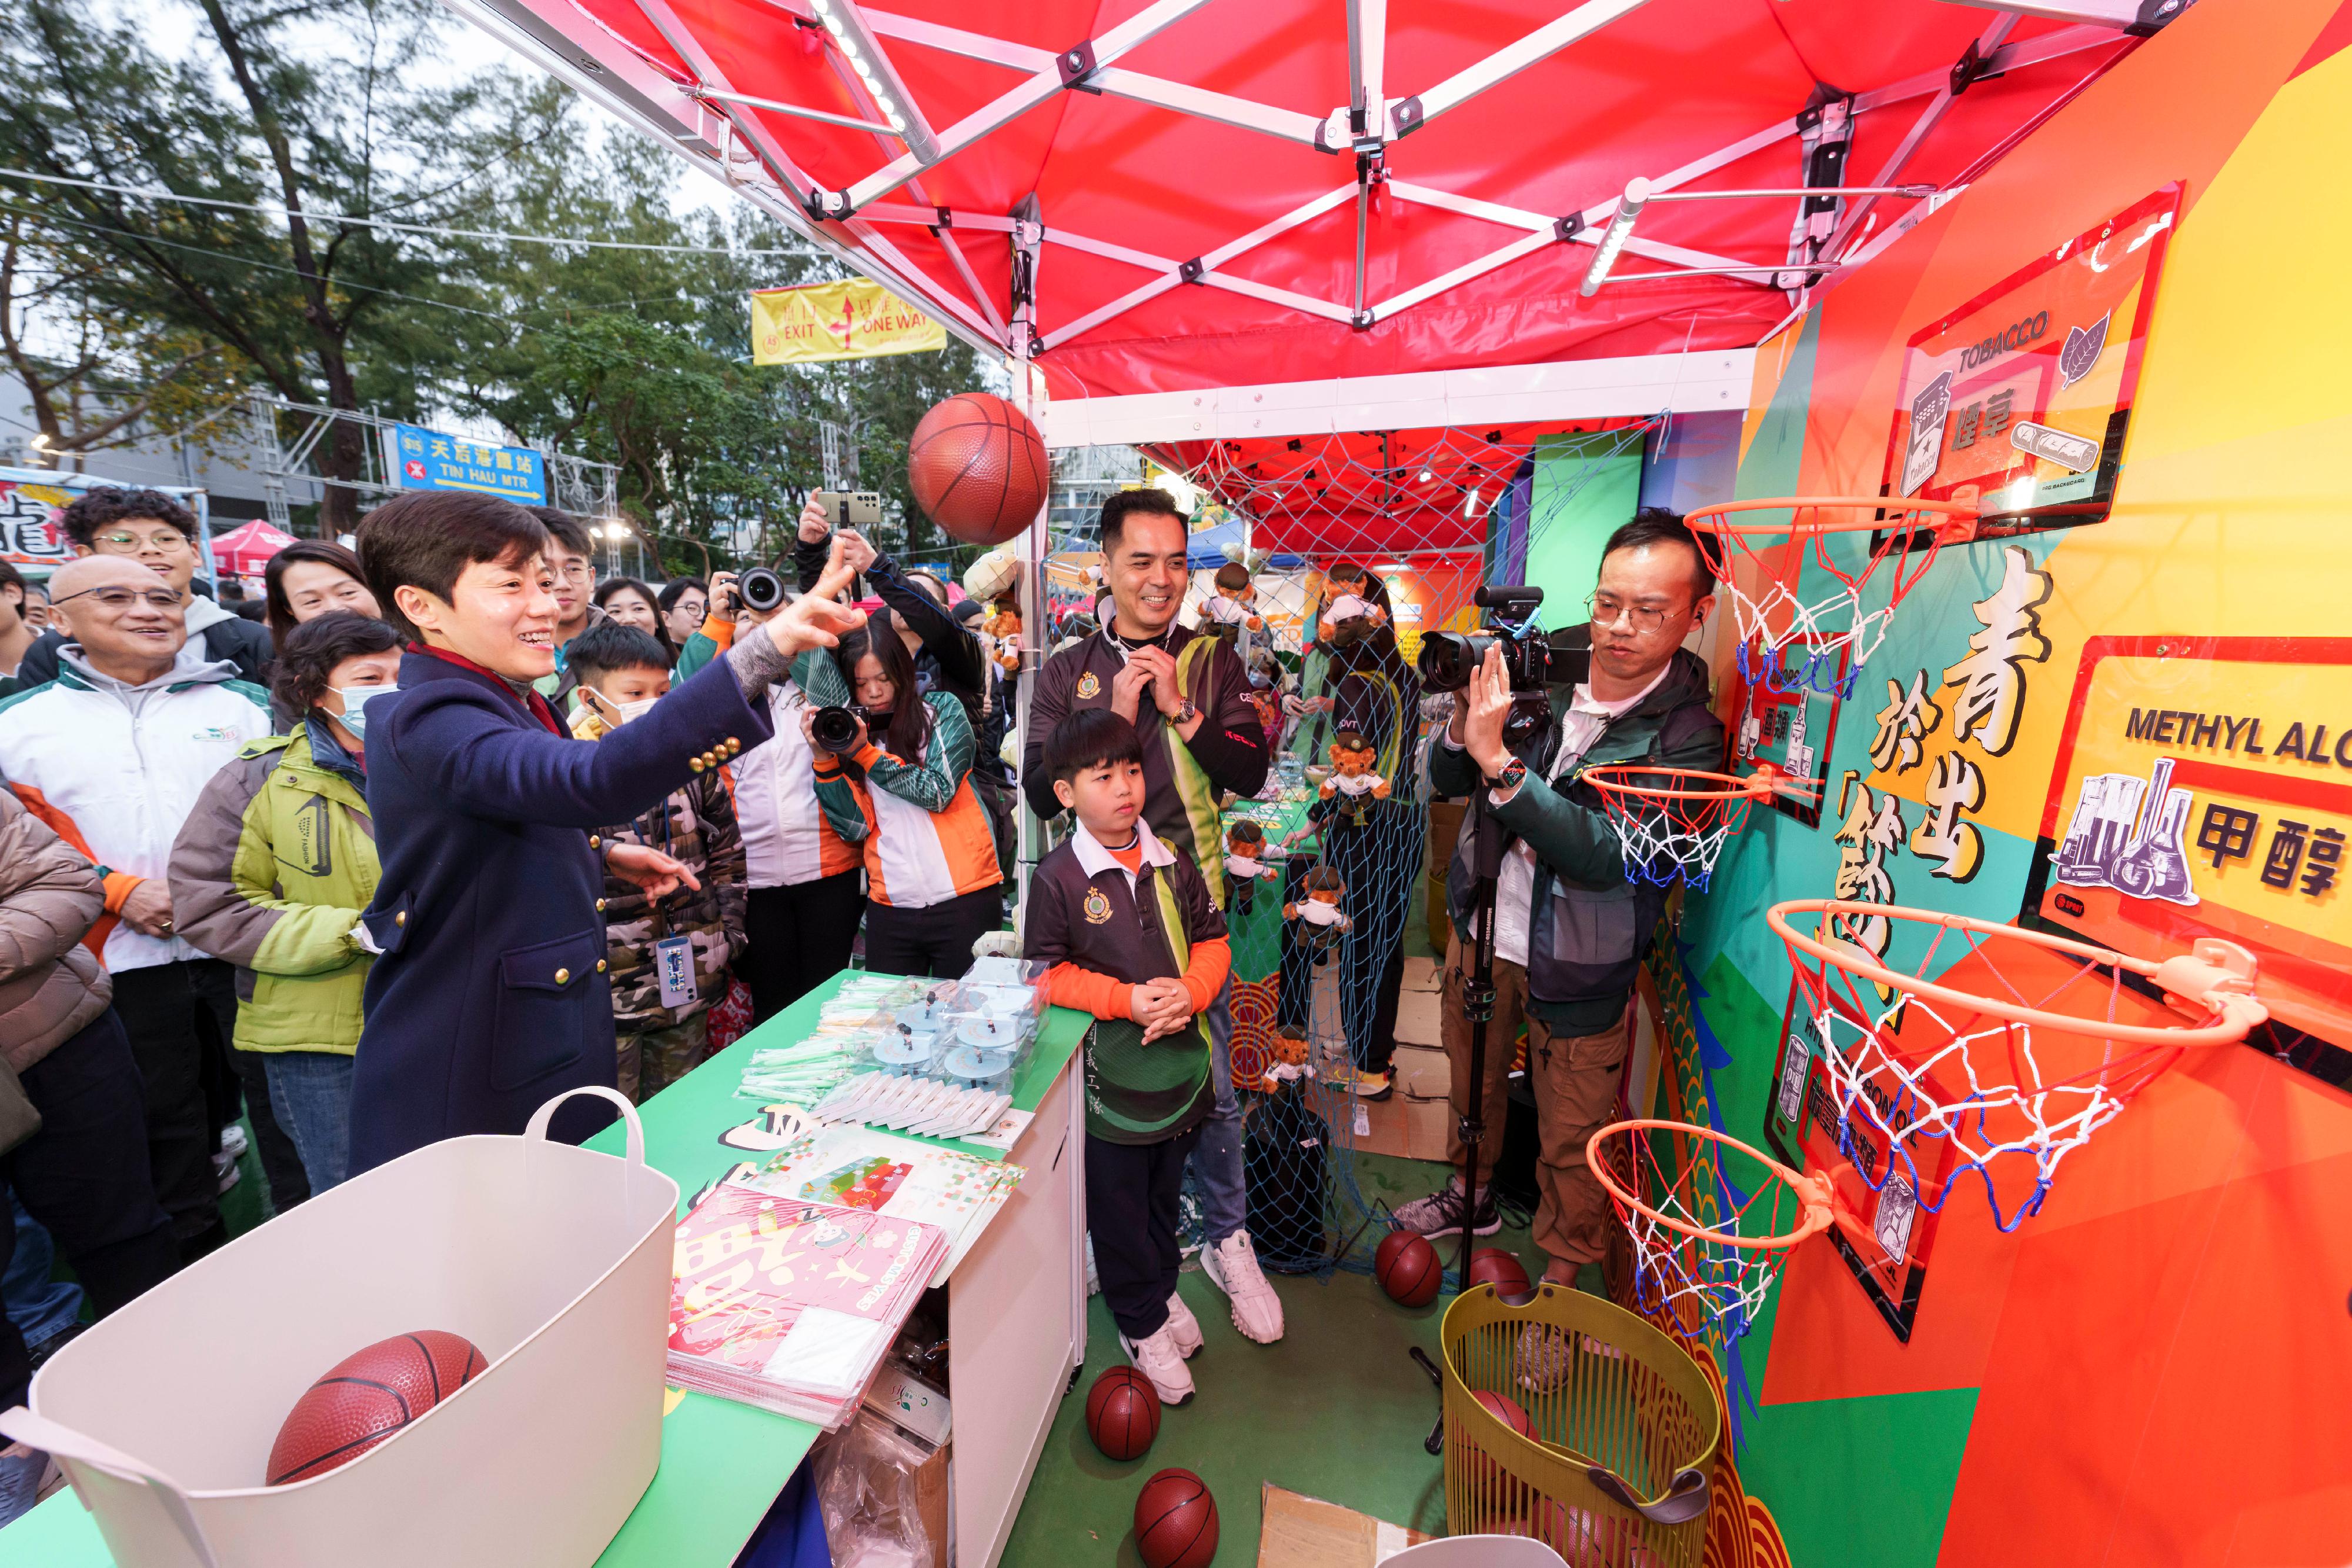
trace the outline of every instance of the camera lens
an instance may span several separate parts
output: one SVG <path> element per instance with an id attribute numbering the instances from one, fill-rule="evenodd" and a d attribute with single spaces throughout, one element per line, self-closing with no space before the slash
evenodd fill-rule
<path id="1" fill-rule="evenodd" d="M 829 706 L 818 709 L 812 717 L 812 737 L 814 746 L 831 754 L 845 755 L 856 746 L 860 720 L 851 708 L 839 706 Z"/>
<path id="2" fill-rule="evenodd" d="M 1490 635 L 1440 632 L 1423 634 L 1416 664 L 1423 687 L 1428 691 L 1444 693 L 1465 689 L 1495 640 Z"/>
<path id="3" fill-rule="evenodd" d="M 738 580 L 737 588 L 745 605 L 754 611 L 764 613 L 772 611 L 783 603 L 785 597 L 785 587 L 780 576 L 770 568 L 757 567 L 744 572 Z"/>

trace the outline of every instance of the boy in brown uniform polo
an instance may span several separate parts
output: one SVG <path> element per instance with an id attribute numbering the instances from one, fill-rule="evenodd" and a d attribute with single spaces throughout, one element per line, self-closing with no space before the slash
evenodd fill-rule
<path id="1" fill-rule="evenodd" d="M 1202 1347 L 1200 1327 L 1177 1293 L 1179 1201 L 1184 1165 L 1214 1103 L 1209 1040 L 1200 1020 L 1231 968 L 1226 929 L 1197 867 L 1140 825 L 1145 793 L 1140 743 L 1129 722 L 1102 709 L 1080 709 L 1060 722 L 1043 754 L 1059 801 L 1077 813 L 1076 831 L 1041 862 L 1031 883 L 1025 928 L 1025 956 L 1055 964 L 1046 981 L 1054 1003 L 1091 1012 L 1097 1019 L 1086 1053 L 1086 1190 L 1098 1276 L 1126 1352 L 1168 1405 L 1186 1404 L 1194 1391 L 1184 1360 Z"/>

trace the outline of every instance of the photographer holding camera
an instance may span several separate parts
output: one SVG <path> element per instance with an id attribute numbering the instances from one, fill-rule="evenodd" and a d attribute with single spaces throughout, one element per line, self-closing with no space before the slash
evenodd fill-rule
<path id="1" fill-rule="evenodd" d="M 1591 607 L 1589 679 L 1515 693 L 1504 646 L 1488 646 L 1429 763 L 1434 790 L 1473 798 L 1448 873 L 1452 936 L 1443 983 L 1443 1041 L 1453 1066 L 1455 1114 L 1470 1114 L 1470 1033 L 1463 998 L 1472 963 L 1476 866 L 1500 864 L 1495 892 L 1494 1012 L 1484 1056 L 1476 1212 L 1469 1209 L 1459 1176 L 1446 1189 L 1397 1211 L 1400 1224 L 1429 1237 L 1499 1228 L 1487 1181 L 1500 1151 L 1512 1040 L 1525 1019 L 1540 1142 L 1536 1240 L 1550 1257 L 1544 1278 L 1563 1284 L 1604 1253 L 1609 1201 L 1585 1166 L 1585 1140 L 1612 1112 L 1630 1038 L 1629 995 L 1664 900 L 1664 890 L 1626 878 L 1617 834 L 1599 798 L 1574 777 L 1582 766 L 1640 760 L 1704 769 L 1723 765 L 1725 730 L 1710 708 L 1708 668 L 1682 644 L 1713 606 L 1714 577 L 1687 527 L 1671 512 L 1646 507 L 1606 541 Z M 1542 649 L 1520 645 L 1521 688 L 1542 664 Z M 1521 1370 L 1543 1384 L 1553 1369 L 1526 1364 L 1531 1347 L 1523 1340 Z M 1459 1167 L 1465 1153 L 1457 1131 L 1449 1157 Z"/>

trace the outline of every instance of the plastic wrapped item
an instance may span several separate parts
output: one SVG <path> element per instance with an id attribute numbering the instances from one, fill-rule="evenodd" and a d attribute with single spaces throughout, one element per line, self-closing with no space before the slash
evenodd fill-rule
<path id="1" fill-rule="evenodd" d="M 926 1524 L 923 1494 L 928 1469 L 938 1459 L 939 1451 L 870 1411 L 861 1410 L 855 1419 L 817 1445 L 810 1456 L 835 1568 L 930 1568 L 945 1560 L 945 1542 Z"/>
<path id="2" fill-rule="evenodd" d="M 940 1058 L 939 1074 L 958 1088 L 981 1090 L 994 1094 L 1010 1094 L 1015 1068 L 1015 1051 L 987 1050 L 960 1044 Z"/>
<path id="3" fill-rule="evenodd" d="M 883 1071 L 900 1075 L 919 1075 L 931 1071 L 942 1036 L 934 1030 L 913 1030 L 901 1026 L 895 1030 L 877 1037 L 873 1047 L 873 1062 Z"/>

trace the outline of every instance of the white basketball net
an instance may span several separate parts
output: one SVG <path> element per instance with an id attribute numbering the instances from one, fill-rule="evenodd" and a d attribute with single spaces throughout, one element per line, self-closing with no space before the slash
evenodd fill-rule
<path id="1" fill-rule="evenodd" d="M 1759 1169 L 1753 1189 L 1742 1192 L 1726 1168 L 1726 1145 L 1696 1132 L 1666 1133 L 1653 1129 L 1625 1128 L 1603 1135 L 1625 1141 L 1602 1145 L 1611 1154 L 1612 1179 L 1622 1179 L 1628 1166 L 1617 1158 L 1619 1148 L 1631 1156 L 1631 1188 L 1652 1214 L 1612 1197 L 1631 1239 L 1638 1303 L 1645 1310 L 1669 1312 L 1692 1333 L 1703 1329 L 1710 1318 L 1726 1342 L 1738 1339 L 1753 1326 L 1769 1299 L 1803 1215 L 1803 1200 L 1774 1170 Z M 1743 1248 L 1705 1234 L 1792 1238 L 1783 1244 Z"/>
<path id="2" fill-rule="evenodd" d="M 2006 1022 L 1971 1032 L 1958 1032 L 1927 1003 L 1906 997 L 1864 1023 L 1834 1006 L 1814 1005 L 1811 1027 L 1837 1107 L 1845 1153 L 1865 1156 L 1869 1152 L 1843 1130 L 1856 1119 L 1875 1129 L 1893 1156 L 1883 1167 L 1869 1156 L 1853 1158 L 1854 1168 L 1875 1192 L 1898 1170 L 1924 1210 L 1937 1212 L 1966 1173 L 1980 1175 L 1999 1228 L 2009 1232 L 2041 1207 L 2062 1160 L 2121 1113 L 2140 1087 L 2178 1052 L 2156 1048 L 2105 1048 L 2098 1071 L 2053 1082 L 2044 1076 L 2029 1024 Z M 2031 1167 L 2032 1186 L 2004 1211 L 1996 1175 Z M 1940 1178 L 1919 1170 L 1919 1147 L 1947 1140 L 1954 1156 Z M 1895 1040 L 1897 1021 L 1906 1021 L 1914 1043 L 1906 1048 Z M 1924 1035 L 1945 1042 L 1923 1051 L 1916 1041 Z"/>
<path id="3" fill-rule="evenodd" d="M 1744 823 L 1751 798 L 1742 793 L 1695 800 L 1660 800 L 1629 793 L 1595 783 L 1596 789 L 1602 795 L 1620 840 L 1622 862 L 1628 878 L 1664 886 L 1681 882 L 1695 891 L 1705 891 L 1728 837 Z"/>
<path id="4" fill-rule="evenodd" d="M 1685 1306 L 1717 1320 L 1727 1339 L 1740 1338 L 1758 1319 L 1769 1299 L 1785 1257 L 1784 1249 L 1741 1249 L 1692 1236 L 1636 1211 L 1626 1211 L 1626 1221 L 1636 1262 L 1636 1291 L 1643 1309 L 1671 1311 L 1689 1322 Z M 1670 1198 L 1652 1206 L 1696 1227 L 1702 1223 Z"/>

